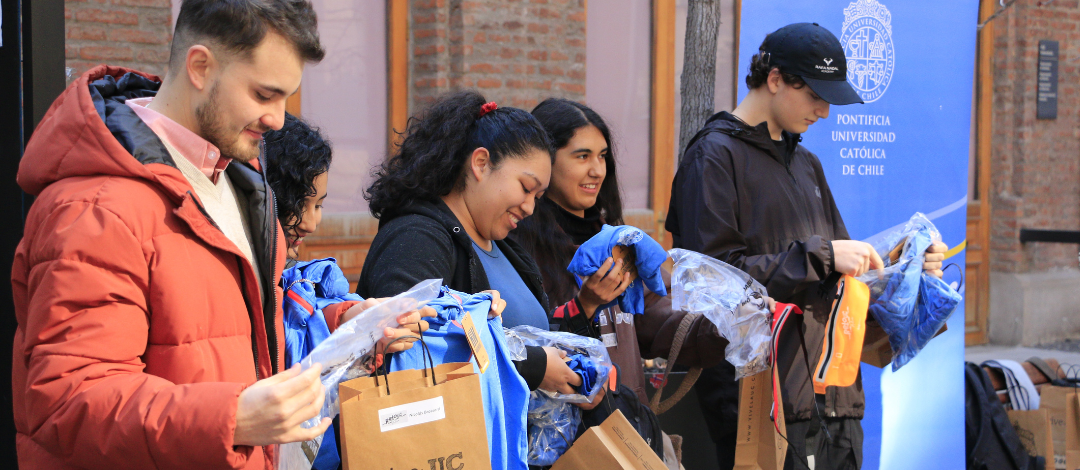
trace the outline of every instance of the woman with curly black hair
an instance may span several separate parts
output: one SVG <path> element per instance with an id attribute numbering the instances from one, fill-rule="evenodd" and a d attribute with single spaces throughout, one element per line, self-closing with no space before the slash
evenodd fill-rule
<path id="1" fill-rule="evenodd" d="M 281 283 L 285 297 L 283 301 L 283 320 L 285 324 L 285 366 L 290 367 L 297 363 L 336 328 L 368 308 L 381 303 L 380 299 L 363 300 L 360 296 L 348 292 L 348 282 L 332 258 L 299 262 L 299 249 L 304 238 L 316 231 L 322 216 L 322 204 L 327 196 L 327 184 L 332 155 L 331 145 L 320 132 L 295 116 L 287 114 L 281 130 L 266 132 L 263 143 L 267 180 L 274 194 L 279 219 L 287 239 L 288 264 L 282 275 Z M 397 352 L 411 347 L 411 342 L 392 340 L 426 329 L 427 325 L 421 318 L 435 315 L 434 309 L 426 308 L 419 312 L 415 311 L 398 316 L 399 328 L 385 328 L 378 351 Z M 335 442 L 336 426 L 328 429 L 312 467 L 316 470 L 340 468 L 340 459 Z M 381 355 L 372 356 L 375 365 L 381 364 Z"/>
<path id="2" fill-rule="evenodd" d="M 328 174 L 332 159 L 331 143 L 317 129 L 287 113 L 284 126 L 279 130 L 267 132 L 264 141 L 264 147 L 267 164 L 266 172 L 268 181 L 274 193 L 279 221 L 286 234 L 288 258 L 293 261 L 298 259 L 300 246 L 304 238 L 314 232 L 321 221 L 323 202 L 327 196 Z"/>
<path id="3" fill-rule="evenodd" d="M 370 247 L 358 286 L 358 293 L 364 296 L 392 296 L 426 279 L 440 278 L 449 288 L 470 294 L 492 289 L 497 290 L 505 303 L 502 322 L 508 327 L 526 324 L 549 330 L 547 300 L 537 266 L 528 253 L 506 236 L 524 219 L 532 214 L 536 201 L 547 188 L 551 170 L 552 150 L 546 132 L 529 112 L 514 108 L 501 108 L 471 90 L 442 97 L 418 116 L 410 119 L 397 152 L 376 172 L 376 180 L 365 192 L 372 214 L 380 220 L 379 230 Z M 556 348 L 528 348 L 526 359 L 515 365 L 530 388 L 573 393 L 573 387 L 582 380 L 562 361 Z"/>

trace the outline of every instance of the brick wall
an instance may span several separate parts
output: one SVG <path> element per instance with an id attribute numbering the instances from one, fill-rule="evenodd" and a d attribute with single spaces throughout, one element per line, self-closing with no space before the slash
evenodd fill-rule
<path id="1" fill-rule="evenodd" d="M 74 69 L 72 79 L 93 67 L 103 63 L 128 67 L 163 76 L 168 59 L 171 36 L 171 0 L 65 0 L 66 66 Z"/>
<path id="2" fill-rule="evenodd" d="M 1080 68 L 1080 6 L 1078 0 L 1057 0 L 1052 2 L 1016 2 L 1010 10 L 994 21 L 995 32 L 992 173 L 990 196 L 991 206 L 991 271 L 1012 273 L 1044 272 L 1078 268 L 1077 244 L 1037 243 L 1019 244 L 1020 228 L 1080 230 Z M 1036 120 L 1037 56 L 1038 40 L 1059 40 L 1058 115 L 1056 120 Z"/>
<path id="3" fill-rule="evenodd" d="M 585 0 L 410 0 L 410 114 L 414 113 L 443 93 L 464 88 L 476 88 L 489 99 L 504 105 L 529 109 L 544 98 L 556 96 L 577 100 L 585 99 Z"/>

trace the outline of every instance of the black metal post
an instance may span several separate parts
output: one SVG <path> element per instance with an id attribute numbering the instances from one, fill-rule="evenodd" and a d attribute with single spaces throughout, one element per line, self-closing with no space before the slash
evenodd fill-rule
<path id="1" fill-rule="evenodd" d="M 23 233 L 24 217 L 32 199 L 21 190 L 15 181 L 24 146 L 35 127 L 55 99 L 65 88 L 65 53 L 64 0 L 0 0 L 2 10 L 0 56 L 0 102 L 0 171 L 0 220 L 5 221 L 0 226 L 0 270 L 6 274 L 0 283 L 0 468 L 18 469 L 15 441 L 11 380 L 12 344 L 17 324 L 9 275 L 15 251 Z"/>

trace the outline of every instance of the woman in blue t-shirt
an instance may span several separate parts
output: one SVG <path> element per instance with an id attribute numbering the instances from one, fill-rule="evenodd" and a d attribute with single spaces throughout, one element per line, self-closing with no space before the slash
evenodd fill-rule
<path id="1" fill-rule="evenodd" d="M 443 97 L 419 115 L 410 119 L 400 146 L 392 157 L 378 169 L 375 181 L 365 193 L 372 214 L 380 220 L 379 230 L 370 247 L 357 289 L 363 297 L 395 295 L 426 279 L 441 278 L 449 288 L 471 294 L 496 288 L 505 302 L 502 319 L 506 327 L 526 324 L 549 330 L 548 305 L 539 270 L 529 254 L 506 236 L 533 212 L 537 200 L 546 190 L 550 179 L 553 150 L 544 129 L 529 112 L 514 108 L 500 108 L 476 92 L 466 91 Z M 527 348 L 527 358 L 515 364 L 530 388 L 573 393 L 573 387 L 582 381 L 561 359 L 562 355 L 556 348 Z"/>

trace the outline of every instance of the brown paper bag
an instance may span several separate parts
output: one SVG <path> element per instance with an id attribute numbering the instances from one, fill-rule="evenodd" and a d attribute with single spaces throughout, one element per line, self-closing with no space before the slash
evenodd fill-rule
<path id="1" fill-rule="evenodd" d="M 779 426 L 780 432 L 787 435 L 782 406 L 775 410 L 775 424 L 770 415 L 773 405 L 774 372 L 771 370 L 740 380 L 739 410 L 735 462 L 734 470 L 779 470 L 783 469 L 787 451 L 787 442 L 777 431 L 775 425 Z"/>
<path id="2" fill-rule="evenodd" d="M 883 368 L 892 362 L 893 351 L 887 335 L 881 327 L 877 325 L 876 320 L 871 321 L 873 316 L 867 318 L 867 326 L 864 337 L 864 342 L 862 351 L 861 362 L 872 365 L 879 368 Z M 933 336 L 935 338 L 948 330 L 947 324 L 942 324 L 941 329 Z"/>
<path id="3" fill-rule="evenodd" d="M 1030 455 L 1043 457 L 1046 463 L 1045 470 L 1054 470 L 1053 447 L 1052 433 L 1048 412 L 1044 409 L 1036 410 L 1008 410 L 1007 415 L 1025 449 Z"/>
<path id="4" fill-rule="evenodd" d="M 571 447 L 556 461 L 550 470 L 663 470 L 667 468 L 663 461 L 637 432 L 620 411 L 616 410 L 599 426 L 592 427 L 574 441 Z"/>
<path id="5" fill-rule="evenodd" d="M 364 377 L 341 383 L 339 387 L 340 404 L 341 454 L 344 469 L 357 470 L 491 468 L 479 379 L 470 362 L 441 364 L 433 369 L 401 371 L 378 377 Z"/>
<path id="6" fill-rule="evenodd" d="M 1076 393 L 1074 388 L 1074 393 L 1067 402 L 1066 411 L 1066 454 L 1067 470 L 1073 470 L 1080 469 L 1080 394 Z"/>
<path id="7" fill-rule="evenodd" d="M 1077 395 L 1077 388 L 1067 387 L 1044 385 L 1041 390 L 1040 397 L 1040 408 L 1047 411 L 1051 426 L 1054 456 L 1054 468 L 1062 470 L 1067 469 L 1067 443 L 1068 415 L 1067 403 Z"/>

